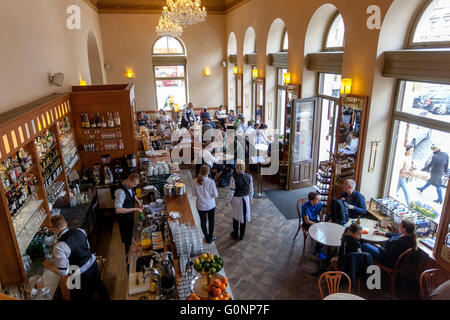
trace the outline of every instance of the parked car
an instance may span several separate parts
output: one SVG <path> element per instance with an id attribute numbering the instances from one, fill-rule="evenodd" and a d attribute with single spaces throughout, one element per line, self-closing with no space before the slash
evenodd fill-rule
<path id="1" fill-rule="evenodd" d="M 417 105 L 420 107 L 436 114 L 442 115 L 450 113 L 450 93 L 447 92 L 443 93 L 436 93 L 431 95 L 419 97 L 421 101 L 417 101 Z M 416 102 L 417 97 L 414 101 L 414 105 Z"/>
<path id="2" fill-rule="evenodd" d="M 414 146 L 415 149 L 422 141 L 430 139 L 432 131 L 432 129 L 413 124 L 409 124 L 408 127 L 408 144 Z"/>

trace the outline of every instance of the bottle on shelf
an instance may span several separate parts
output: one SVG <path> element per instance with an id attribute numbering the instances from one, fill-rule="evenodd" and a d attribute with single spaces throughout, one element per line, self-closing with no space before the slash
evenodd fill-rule
<path id="1" fill-rule="evenodd" d="M 96 128 L 101 128 L 102 126 L 102 121 L 99 113 L 97 113 L 96 116 Z"/>
<path id="2" fill-rule="evenodd" d="M 105 119 L 105 117 L 102 113 L 101 118 L 102 128 L 107 128 L 107 123 Z"/>
<path id="3" fill-rule="evenodd" d="M 119 112 L 115 112 L 114 115 L 114 121 L 115 127 L 120 128 L 121 126 L 121 122 Z"/>
<path id="4" fill-rule="evenodd" d="M 114 128 L 115 123 L 114 122 L 113 118 L 110 112 L 107 112 L 108 126 L 110 128 Z"/>
<path id="5" fill-rule="evenodd" d="M 90 127 L 92 128 L 96 128 L 96 123 L 94 113 L 91 113 L 90 116 Z"/>

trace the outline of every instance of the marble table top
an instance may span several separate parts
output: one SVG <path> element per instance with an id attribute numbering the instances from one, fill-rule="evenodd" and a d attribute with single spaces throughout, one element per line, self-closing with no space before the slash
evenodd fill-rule
<path id="1" fill-rule="evenodd" d="M 320 223 L 316 223 L 310 227 L 309 232 L 312 239 L 324 245 L 331 247 L 340 247 L 341 243 L 342 234 L 344 233 L 345 227 L 341 225 L 333 223 L 327 222 L 322 222 Z"/>
<path id="2" fill-rule="evenodd" d="M 377 222 L 377 221 L 365 218 L 361 218 L 360 221 L 362 228 L 368 230 L 369 234 L 362 234 L 361 239 L 365 240 L 369 242 L 378 243 L 386 242 L 388 239 L 387 237 L 378 235 L 375 235 L 373 231 L 378 230 L 374 228 Z M 349 226 L 353 223 L 351 222 L 355 219 L 350 219 L 346 226 Z"/>
<path id="3" fill-rule="evenodd" d="M 365 299 L 356 295 L 345 293 L 337 293 L 328 296 L 323 299 L 324 300 L 365 300 Z"/>

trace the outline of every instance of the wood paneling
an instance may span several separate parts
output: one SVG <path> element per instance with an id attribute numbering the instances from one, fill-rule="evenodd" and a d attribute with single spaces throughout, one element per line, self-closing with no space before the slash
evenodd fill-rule
<path id="1" fill-rule="evenodd" d="M 384 63 L 383 76 L 407 80 L 445 83 L 450 84 L 450 50 L 404 50 L 400 51 L 390 51 L 384 53 Z"/>
<path id="2" fill-rule="evenodd" d="M 137 154 L 136 129 L 135 124 L 136 114 L 134 98 L 134 84 L 124 85 L 113 85 L 73 87 L 73 91 L 70 95 L 72 108 L 72 115 L 78 143 L 78 148 L 83 168 L 87 169 L 92 168 L 93 163 L 101 163 L 101 155 L 106 154 L 110 154 L 112 159 L 121 158 L 128 154 Z M 83 144 L 88 142 L 84 135 L 81 123 L 81 115 L 83 112 L 106 115 L 106 112 L 119 112 L 121 123 L 122 141 L 124 146 L 124 150 L 113 150 L 105 151 L 85 152 Z M 102 131 L 107 129 L 98 129 Z"/>
<path id="3" fill-rule="evenodd" d="M 308 70 L 313 71 L 326 73 L 337 74 L 341 74 L 342 70 L 343 56 L 343 52 L 323 52 L 319 53 L 312 53 L 307 55 L 306 61 Z"/>

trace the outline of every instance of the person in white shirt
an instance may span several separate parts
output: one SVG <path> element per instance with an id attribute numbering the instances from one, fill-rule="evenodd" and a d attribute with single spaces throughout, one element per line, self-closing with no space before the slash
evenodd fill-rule
<path id="1" fill-rule="evenodd" d="M 166 126 L 168 125 L 168 124 L 171 120 L 169 116 L 167 115 L 166 110 L 165 112 L 162 108 L 160 111 L 159 109 L 159 113 L 158 118 L 161 122 L 163 124 Z"/>
<path id="2" fill-rule="evenodd" d="M 200 218 L 201 222 L 201 228 L 205 237 L 207 243 L 213 242 L 216 238 L 213 233 L 214 233 L 214 218 L 216 205 L 215 200 L 218 196 L 218 192 L 214 181 L 208 177 L 210 172 L 210 167 L 207 165 L 203 165 L 200 169 L 200 171 L 197 177 L 194 181 L 193 195 L 197 198 L 196 201 L 196 206 L 199 213 Z"/>
<path id="3" fill-rule="evenodd" d="M 223 125 L 225 121 L 228 117 L 228 116 L 225 109 L 223 105 L 221 105 L 216 113 L 216 116 L 217 118 L 222 124 Z"/>
<path id="4" fill-rule="evenodd" d="M 344 146 L 338 150 L 340 152 L 345 154 L 352 155 L 356 154 L 358 150 L 359 140 L 359 139 L 357 136 L 356 132 L 352 131 L 350 134 L 351 143 L 349 145 L 346 143 L 344 143 Z"/>
<path id="5" fill-rule="evenodd" d="M 260 127 L 257 131 L 257 135 L 256 142 L 257 144 L 261 144 L 270 145 L 270 141 L 267 139 L 265 131 L 267 129 L 267 125 L 263 124 L 262 123 Z"/>

